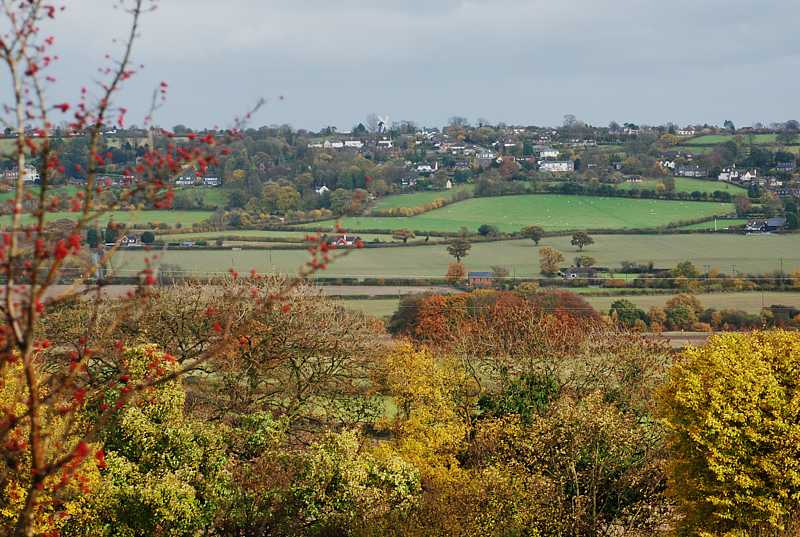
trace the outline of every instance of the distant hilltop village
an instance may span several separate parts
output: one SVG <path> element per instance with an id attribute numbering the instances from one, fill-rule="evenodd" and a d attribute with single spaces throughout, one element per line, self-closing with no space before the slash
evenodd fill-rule
<path id="1" fill-rule="evenodd" d="M 231 153 L 201 170 L 187 170 L 169 179 L 178 191 L 175 205 L 186 209 L 216 209 L 224 197 L 227 209 L 245 209 L 259 219 L 301 217 L 319 218 L 321 214 L 359 214 L 380 196 L 407 191 L 449 190 L 467 183 L 475 184 L 475 196 L 544 192 L 733 202 L 734 192 L 723 185 L 744 186 L 753 200 L 765 193 L 784 200 L 800 197 L 797 156 L 800 151 L 800 125 L 798 121 L 737 127 L 729 120 L 722 125 L 640 125 L 628 122 L 595 127 L 568 114 L 560 126 L 526 126 L 489 123 L 482 119 L 473 124 L 461 117 L 451 118 L 445 126 L 429 127 L 372 115 L 346 132 L 330 126 L 314 132 L 285 125 L 248 128 L 234 134 L 216 130 L 195 130 L 179 125 L 169 130 L 107 127 L 101 134 L 101 149 L 106 157 L 98 170 L 98 180 L 110 186 L 123 186 L 140 179 L 135 172 L 154 144 L 157 148 L 190 146 L 208 135 L 236 134 Z M 87 166 L 76 149 L 85 143 L 87 133 L 56 128 L 50 135 L 66 147 L 61 156 L 62 168 L 50 171 L 49 180 L 57 184 L 84 184 Z M 42 168 L 37 158 L 28 158 L 22 178 L 26 184 L 39 184 Z M 0 160 L 3 188 L 17 181 L 20 175 L 13 159 Z M 719 185 L 693 189 L 674 187 L 676 178 L 713 181 Z M 231 196 L 193 194 L 195 188 L 234 190 Z M 8 147 L 17 143 L 14 133 L 7 129 L 1 142 Z M 30 129 L 25 136 L 40 137 L 42 133 Z M 762 216 L 780 216 L 778 208 Z"/>

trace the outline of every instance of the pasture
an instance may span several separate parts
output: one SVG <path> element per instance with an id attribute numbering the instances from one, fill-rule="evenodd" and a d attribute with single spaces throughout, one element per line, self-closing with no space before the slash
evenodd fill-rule
<path id="1" fill-rule="evenodd" d="M 198 240 L 214 241 L 219 238 L 230 237 L 240 237 L 254 239 L 252 240 L 275 238 L 282 238 L 303 239 L 310 233 L 307 231 L 285 231 L 263 230 L 228 230 L 226 231 L 219 231 L 159 234 L 158 239 L 163 241 Z M 366 233 L 359 236 L 366 242 L 383 241 L 395 242 L 391 234 Z"/>
<path id="2" fill-rule="evenodd" d="M 350 299 L 348 300 L 339 300 L 338 303 L 345 308 L 354 311 L 358 311 L 368 315 L 381 318 L 391 316 L 397 310 L 399 303 L 399 299 L 371 299 L 367 300 L 359 299 Z"/>
<path id="3" fill-rule="evenodd" d="M 475 233 L 481 224 L 492 224 L 503 232 L 516 232 L 529 225 L 540 225 L 547 231 L 589 229 L 612 229 L 657 228 L 679 221 L 733 213 L 733 204 L 710 202 L 675 201 L 586 196 L 556 195 L 549 194 L 475 198 L 463 201 L 419 215 L 410 217 L 347 217 L 340 220 L 342 227 L 351 230 L 370 229 L 391 231 L 402 227 L 418 231 L 457 232 L 462 226 Z M 334 220 L 306 225 L 308 227 L 333 226 Z"/>
<path id="4" fill-rule="evenodd" d="M 222 188 L 218 187 L 212 187 L 196 186 L 194 187 L 180 187 L 175 189 L 175 193 L 186 192 L 190 193 L 199 192 L 202 196 L 205 207 L 224 207 L 228 202 L 228 192 Z"/>
<path id="5" fill-rule="evenodd" d="M 736 136 L 731 134 L 716 134 L 712 135 L 702 135 L 683 141 L 682 145 L 714 145 L 724 143 L 730 141 L 735 141 Z M 753 134 L 755 135 L 742 134 L 741 137 L 744 142 L 749 144 L 752 139 L 752 143 L 759 145 L 768 145 L 776 143 L 777 134 L 771 133 L 767 134 Z"/>
<path id="6" fill-rule="evenodd" d="M 449 199 L 458 192 L 470 192 L 475 188 L 471 185 L 456 185 L 452 190 L 419 192 L 391 195 L 382 198 L 376 201 L 374 208 L 378 209 L 401 208 L 412 208 L 422 206 L 437 199 Z"/>
<path id="7" fill-rule="evenodd" d="M 50 197 L 57 196 L 63 199 L 74 196 L 80 189 L 74 185 L 67 185 L 65 186 L 53 186 L 48 189 L 47 194 Z M 26 185 L 25 189 L 27 193 L 35 197 L 40 195 L 40 187 L 37 185 Z M 15 195 L 15 190 L 13 189 L 4 192 L 0 192 L 0 202 L 1 202 L 13 199 Z"/>
<path id="8" fill-rule="evenodd" d="M 680 177 L 675 177 L 675 191 L 688 193 L 697 192 L 712 194 L 715 191 L 729 192 L 732 196 L 739 195 L 746 195 L 747 191 L 741 187 L 727 182 Z M 627 182 L 621 183 L 615 187 L 622 190 L 644 189 L 655 190 L 657 185 L 663 180 L 658 178 L 645 179 L 640 183 L 631 183 Z"/>
<path id="9" fill-rule="evenodd" d="M 707 145 L 703 146 L 679 145 L 675 145 L 672 149 L 678 151 L 696 155 L 710 153 L 714 150 L 713 146 Z"/>
<path id="10" fill-rule="evenodd" d="M 685 235 L 594 235 L 595 244 L 584 248 L 583 254 L 595 257 L 598 266 L 619 267 L 622 261 L 645 263 L 652 261 L 658 268 L 670 268 L 682 261 L 691 260 L 702 272 L 707 265 L 725 272 L 763 273 L 778 270 L 783 259 L 783 268 L 787 273 L 800 268 L 800 234 L 784 235 L 760 235 L 693 234 Z M 401 277 L 443 277 L 452 258 L 443 244 L 388 248 L 369 248 L 353 251 L 330 265 L 322 276 Z M 162 262 L 178 266 L 192 274 L 225 273 L 230 267 L 244 273 L 252 269 L 262 272 L 296 273 L 298 267 L 309 259 L 303 250 L 241 251 L 164 250 L 161 257 Z M 468 271 L 488 271 L 493 266 L 504 266 L 514 276 L 539 276 L 538 248 L 529 240 L 474 243 L 464 262 Z M 113 261 L 116 268 L 134 271 L 142 270 L 147 252 L 121 251 Z M 564 266 L 569 266 L 579 253 L 576 247 L 569 245 L 570 237 L 543 238 L 539 246 L 552 246 L 565 256 Z"/>
<path id="11" fill-rule="evenodd" d="M 194 223 L 199 223 L 210 217 L 213 213 L 209 211 L 150 210 L 143 210 L 139 211 L 111 211 L 101 214 L 96 221 L 103 226 L 110 220 L 119 223 L 132 224 L 163 223 L 173 226 L 178 223 L 184 226 L 190 226 Z M 63 219 L 76 220 L 82 214 L 66 211 L 47 213 L 46 217 L 48 221 Z M 21 219 L 24 226 L 34 222 L 33 215 L 25 214 Z M 0 225 L 8 227 L 11 223 L 11 215 L 0 217 Z"/>
<path id="12" fill-rule="evenodd" d="M 723 230 L 732 227 L 745 225 L 748 221 L 748 219 L 736 218 L 738 219 L 721 219 L 716 221 L 716 230 Z M 715 231 L 715 221 L 707 221 L 709 222 L 704 222 L 680 227 L 681 230 L 704 230 Z"/>

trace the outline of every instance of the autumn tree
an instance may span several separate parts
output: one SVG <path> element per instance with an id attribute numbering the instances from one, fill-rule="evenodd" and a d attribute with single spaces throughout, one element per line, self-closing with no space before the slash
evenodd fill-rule
<path id="1" fill-rule="evenodd" d="M 775 331 L 747 334 L 728 334 L 712 336 L 705 346 L 688 348 L 671 370 L 669 380 L 660 393 L 660 412 L 669 431 L 668 443 L 672 456 L 670 467 L 670 488 L 682 515 L 681 527 L 693 533 L 723 535 L 791 535 L 798 529 L 800 506 L 800 482 L 794 472 L 786 470 L 800 464 L 796 443 L 785 440 L 800 434 L 800 420 L 795 409 L 798 393 L 796 372 L 800 366 L 800 337 L 793 332 Z"/>
<path id="2" fill-rule="evenodd" d="M 394 231 L 392 235 L 394 239 L 398 240 L 402 240 L 404 244 L 410 239 L 415 238 L 415 233 L 409 229 L 404 228 L 398 229 Z"/>
<path id="3" fill-rule="evenodd" d="M 429 349 L 403 346 L 386 363 L 386 394 L 391 394 L 399 410 L 390 422 L 393 450 L 420 469 L 424 490 L 419 504 L 390 535 L 408 535 L 423 527 L 438 535 L 457 527 L 474 528 L 480 534 L 524 533 L 535 529 L 539 534 L 591 536 L 619 531 L 652 531 L 669 520 L 668 503 L 663 495 L 663 451 L 660 447 L 660 431 L 649 414 L 653 390 L 662 380 L 668 349 L 623 333 L 609 334 L 608 328 L 595 320 L 584 320 L 540 309 L 523 297 L 508 293 L 491 293 L 492 302 L 481 292 L 468 297 L 440 297 L 437 311 L 449 316 L 453 334 L 438 356 Z M 481 484 L 496 489 L 490 494 Z"/>
<path id="4" fill-rule="evenodd" d="M 466 270 L 463 263 L 457 261 L 449 263 L 447 272 L 445 278 L 450 285 L 455 285 L 464 281 L 467 275 Z"/>
<path id="5" fill-rule="evenodd" d="M 752 204 L 750 200 L 747 196 L 740 196 L 742 195 L 734 197 L 734 203 L 736 208 L 736 212 L 737 216 L 746 216 L 752 208 Z"/>
<path id="6" fill-rule="evenodd" d="M 102 449 L 101 471 L 102 484 L 89 492 L 85 502 L 90 506 L 88 514 L 66 522 L 65 533 L 84 534 L 103 531 L 105 527 L 115 527 L 118 532 L 133 534 L 189 534 L 210 527 L 217 513 L 225 503 L 232 487 L 231 477 L 226 468 L 228 460 L 221 428 L 210 427 L 206 421 L 186 416 L 185 409 L 186 394 L 178 378 L 159 384 L 144 400 L 120 410 L 98 438 Z M 172 371 L 178 365 L 155 346 L 150 345 L 124 350 L 130 376 L 128 382 L 142 381 L 149 373 L 148 364 L 155 362 Z M 106 404 L 113 404 L 119 394 L 107 393 Z M 95 404 L 104 404 L 102 399 Z"/>
<path id="7" fill-rule="evenodd" d="M 689 279 L 693 279 L 699 277 L 699 272 L 694 264 L 690 261 L 685 261 L 677 264 L 675 268 L 672 271 L 673 277 L 677 278 L 681 277 Z"/>
<path id="8" fill-rule="evenodd" d="M 573 246 L 577 246 L 581 250 L 586 246 L 590 245 L 594 243 L 594 239 L 588 235 L 588 233 L 581 231 L 573 234 L 570 242 Z"/>
<path id="9" fill-rule="evenodd" d="M 544 247 L 539 250 L 539 257 L 540 269 L 543 274 L 550 275 L 557 273 L 564 258 L 560 252 L 550 247 Z"/>
<path id="10" fill-rule="evenodd" d="M 496 280 L 501 281 L 508 277 L 510 273 L 509 269 L 507 267 L 496 265 L 492 265 L 491 269 L 493 277 Z"/>
<path id="11" fill-rule="evenodd" d="M 544 230 L 539 226 L 528 226 L 522 229 L 521 234 L 524 237 L 533 240 L 536 246 L 538 246 L 539 242 L 544 236 Z"/>
<path id="12" fill-rule="evenodd" d="M 633 328 L 637 321 L 647 321 L 648 319 L 647 314 L 640 308 L 628 300 L 626 299 L 620 299 L 613 302 L 610 307 L 609 314 L 621 324 L 626 327 Z"/>
<path id="13" fill-rule="evenodd" d="M 447 248 L 447 252 L 452 256 L 456 258 L 456 262 L 460 263 L 461 259 L 467 256 L 471 247 L 471 243 L 463 237 L 458 237 L 451 240 Z"/>
<path id="14" fill-rule="evenodd" d="M 284 214 L 289 211 L 299 208 L 300 202 L 300 195 L 293 186 L 286 184 L 282 185 L 274 182 L 268 184 L 263 187 L 260 198 L 254 201 L 256 207 L 260 208 L 269 213 L 275 213 Z"/>

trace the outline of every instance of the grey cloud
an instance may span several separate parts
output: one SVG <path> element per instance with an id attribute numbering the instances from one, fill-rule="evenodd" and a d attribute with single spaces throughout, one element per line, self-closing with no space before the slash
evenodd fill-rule
<path id="1" fill-rule="evenodd" d="M 453 114 L 517 123 L 556 124 L 565 112 L 602 125 L 612 119 L 651 122 L 721 121 L 729 118 L 740 124 L 792 118 L 800 47 L 794 26 L 800 18 L 800 4 L 789 0 L 678 0 L 667 2 L 656 0 L 408 0 L 401 2 L 346 0 L 161 0 L 159 11 L 145 18 L 136 57 L 147 66 L 123 97 L 139 103 L 162 78 L 171 83 L 170 102 L 158 115 L 164 125 L 180 122 L 198 126 L 224 122 L 261 96 L 287 95 L 287 101 L 267 108 L 258 122 L 288 122 L 303 128 L 332 124 L 348 127 L 373 111 L 426 124 L 440 124 Z M 104 0 L 76 0 L 54 30 L 63 47 L 60 78 L 76 89 L 111 46 L 111 38 L 124 34 L 125 18 Z"/>

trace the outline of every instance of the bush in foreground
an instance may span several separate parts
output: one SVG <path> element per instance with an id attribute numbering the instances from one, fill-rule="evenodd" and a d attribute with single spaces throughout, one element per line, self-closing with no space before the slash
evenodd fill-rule
<path id="1" fill-rule="evenodd" d="M 704 348 L 689 348 L 672 370 L 668 381 L 660 395 L 661 415 L 670 432 L 668 442 L 671 452 L 671 490 L 683 515 L 682 528 L 703 535 L 789 535 L 798 528 L 800 503 L 800 334 L 784 331 L 715 335 Z"/>

